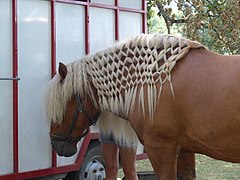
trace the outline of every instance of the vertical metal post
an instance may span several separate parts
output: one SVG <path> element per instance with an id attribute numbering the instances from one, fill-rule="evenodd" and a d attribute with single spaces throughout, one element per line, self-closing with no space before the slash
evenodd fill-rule
<path id="1" fill-rule="evenodd" d="M 85 53 L 88 54 L 90 53 L 90 36 L 89 21 L 89 0 L 87 0 L 87 3 L 85 7 Z"/>
<path id="2" fill-rule="evenodd" d="M 52 79 L 53 77 L 56 73 L 56 26 L 55 9 L 55 0 L 51 0 L 51 75 Z M 56 153 L 52 150 L 52 167 L 56 167 L 57 165 L 57 157 Z"/>
<path id="3" fill-rule="evenodd" d="M 119 41 L 119 4 L 118 0 L 115 0 L 115 4 L 116 8 L 115 13 L 115 40 L 118 41 Z"/>
<path id="4" fill-rule="evenodd" d="M 55 10 L 55 0 L 51 0 L 51 77 L 53 77 L 55 75 L 56 71 L 56 27 Z"/>
<path id="5" fill-rule="evenodd" d="M 17 80 L 13 80 L 13 171 L 14 173 L 18 173 L 19 169 L 18 164 L 18 82 Z M 17 21 L 17 0 L 12 0 L 12 47 L 13 51 L 12 51 L 13 71 L 13 77 L 17 77 L 18 75 L 18 37 L 17 35 L 18 31 L 17 26 L 18 28 Z"/>
<path id="6" fill-rule="evenodd" d="M 142 0 L 142 10 L 144 11 L 142 15 L 142 32 L 145 33 L 147 32 L 147 18 L 146 3 L 147 1 L 146 0 Z"/>

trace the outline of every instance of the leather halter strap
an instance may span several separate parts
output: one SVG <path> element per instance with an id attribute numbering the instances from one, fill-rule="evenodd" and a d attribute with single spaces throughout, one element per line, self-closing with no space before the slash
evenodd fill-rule
<path id="1" fill-rule="evenodd" d="M 51 134 L 50 133 L 51 140 L 58 141 L 63 141 L 73 143 L 73 142 L 77 142 L 81 140 L 81 138 L 85 137 L 88 133 L 89 132 L 89 128 L 84 130 L 84 132 L 78 137 L 73 137 L 71 136 L 72 132 L 74 129 L 75 128 L 79 113 L 84 113 L 88 120 L 89 124 L 89 126 L 94 125 L 95 125 L 98 118 L 100 114 L 99 112 L 94 116 L 93 116 L 84 108 L 83 104 L 79 95 L 75 95 L 76 101 L 76 105 L 77 105 L 73 115 L 73 119 L 72 120 L 69 128 L 67 132 L 67 136 L 62 136 Z"/>

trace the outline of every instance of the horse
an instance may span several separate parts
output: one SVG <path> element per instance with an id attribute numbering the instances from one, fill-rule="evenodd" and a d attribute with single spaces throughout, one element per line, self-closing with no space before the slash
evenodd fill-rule
<path id="1" fill-rule="evenodd" d="M 211 51 L 200 43 L 183 38 L 170 35 L 154 34 L 141 34 L 126 41 L 66 65 L 59 63 L 59 71 L 49 83 L 46 95 L 46 115 L 52 126 L 50 135 L 53 148 L 61 155 L 70 156 L 76 152 L 76 143 L 87 134 L 89 126 L 97 122 L 100 130 L 107 133 L 112 132 L 116 140 L 127 143 L 131 147 L 135 147 L 137 139 L 142 143 L 155 172 L 159 179 L 195 179 L 195 160 L 194 153 L 200 153 L 221 160 L 238 163 L 240 162 L 240 85 L 239 81 L 240 75 L 240 55 L 222 55 Z M 101 114 L 109 113 L 120 118 L 101 118 Z"/>

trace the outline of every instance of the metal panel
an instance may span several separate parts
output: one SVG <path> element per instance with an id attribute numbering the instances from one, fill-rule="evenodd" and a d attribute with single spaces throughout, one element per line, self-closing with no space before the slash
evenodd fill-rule
<path id="1" fill-rule="evenodd" d="M 139 0 L 128 1 L 124 0 L 92 0 L 91 2 L 96 4 L 81 3 L 72 1 L 63 1 L 58 4 L 61 1 L 37 0 L 0 0 L 0 60 L 2 64 L 0 66 L 0 77 L 8 77 L 12 78 L 13 73 L 18 74 L 17 67 L 19 66 L 19 93 L 11 81 L 0 81 L 0 137 L 3 137 L 0 146 L 0 179 L 22 179 L 59 173 L 78 169 L 81 162 L 89 140 L 89 135 L 82 147 L 80 155 L 77 159 L 78 164 L 55 168 L 47 168 L 51 166 L 51 150 L 48 133 L 50 128 L 45 121 L 42 106 L 43 93 L 51 75 L 51 55 L 50 46 L 52 45 L 52 58 L 55 65 L 55 36 L 50 37 L 50 4 L 53 4 L 53 9 L 63 7 L 65 12 L 60 13 L 60 9 L 56 14 L 59 18 L 56 23 L 58 32 L 57 37 L 57 59 L 68 63 L 83 56 L 85 52 L 89 53 L 88 48 L 89 43 L 88 38 L 91 34 L 91 51 L 95 51 L 113 45 L 115 37 L 118 41 L 118 24 L 123 24 L 118 21 L 119 12 L 125 11 L 134 12 L 134 9 L 141 9 Z M 58 165 L 69 164 L 72 162 L 72 158 L 59 158 Z M 18 9 L 11 12 L 11 2 L 18 4 Z M 122 37 L 127 37 L 127 32 L 123 31 L 125 25 L 131 25 L 125 23 L 121 29 Z M 126 8 L 115 9 L 113 6 L 115 2 Z M 55 11 L 52 11 L 52 22 L 54 27 Z M 64 26 L 69 26 L 69 25 L 74 27 L 68 32 Z M 21 12 L 12 18 L 12 13 L 17 12 Z M 18 30 L 14 27 L 19 19 Z M 90 24 L 88 22 L 88 13 L 90 10 Z M 13 156 L 13 143 L 15 147 L 14 159 Z M 128 28 L 129 32 L 133 32 L 131 28 Z M 18 104 L 19 106 L 19 120 L 18 117 Z M 83 21 L 87 21 L 85 27 Z M 89 33 L 89 25 L 92 33 Z M 18 38 L 16 33 L 19 29 Z M 19 103 L 12 103 L 18 101 L 19 98 Z M 136 10 L 137 14 L 141 12 Z M 86 49 L 84 42 L 86 40 Z M 19 58 L 17 57 L 19 49 Z M 1 174 L 10 174 L 5 176 Z M 12 61 L 16 62 L 13 65 Z M 14 52 L 12 49 L 14 45 Z M 18 138 L 15 136 L 19 134 Z M 75 32 L 73 36 L 72 32 Z M 13 141 L 13 135 L 15 140 Z"/>
<path id="2" fill-rule="evenodd" d="M 140 0 L 130 0 L 132 1 L 126 0 L 119 0 L 119 5 L 120 7 L 124 7 L 136 9 L 142 9 L 142 1 Z"/>
<path id="3" fill-rule="evenodd" d="M 56 37 L 57 47 L 56 51 L 57 63 L 56 65 L 58 66 L 58 62 L 61 61 L 65 63 L 69 63 L 77 59 L 79 59 L 85 55 L 85 33 L 84 31 L 85 27 L 85 23 L 84 19 L 85 15 L 83 6 L 68 4 L 60 3 L 56 3 Z"/>
<path id="4" fill-rule="evenodd" d="M 19 75 L 21 79 L 19 82 L 19 171 L 21 172 L 51 167 L 51 151 L 49 134 L 49 128 L 44 116 L 43 106 L 43 95 L 50 77 L 50 38 L 50 3 L 46 1 L 18 0 L 19 18 L 18 23 L 19 31 Z"/>
<path id="5" fill-rule="evenodd" d="M 72 62 L 77 59 L 79 59 L 85 55 L 85 33 L 84 31 L 85 27 L 85 23 L 84 19 L 85 15 L 83 6 L 75 5 L 70 4 L 56 3 L 56 37 L 57 50 L 56 48 L 57 55 L 56 53 L 57 61 L 56 66 L 58 66 L 58 62 L 61 61 L 66 64 Z M 66 158 L 64 157 L 57 156 L 57 164 L 58 166 L 63 165 L 73 164 L 75 161 L 77 157 L 78 153 L 76 153 L 74 156 Z M 82 141 L 78 143 L 78 152 L 80 148 Z"/>
<path id="6" fill-rule="evenodd" d="M 119 39 L 122 40 L 126 39 L 133 36 L 140 34 L 142 31 L 142 15 L 137 13 L 124 12 L 120 12 L 119 15 Z"/>
<path id="7" fill-rule="evenodd" d="M 90 53 L 93 53 L 97 51 L 97 50 L 104 49 L 113 45 L 115 40 L 115 31 L 114 29 L 115 25 L 114 21 L 115 17 L 114 14 L 116 13 L 112 10 L 103 9 L 97 8 L 90 8 L 90 13 L 89 11 L 90 17 Z"/>
<path id="8" fill-rule="evenodd" d="M 109 5 L 114 5 L 115 4 L 115 0 L 91 0 L 91 4 L 92 3 L 104 4 Z"/>
<path id="9" fill-rule="evenodd" d="M 12 96 L 13 92 L 12 81 L 0 81 L 0 135 L 1 139 L 0 148 L 0 175 L 4 174 L 13 173 L 13 101 Z M 12 37 L 12 27 L 11 22 L 12 18 L 11 9 L 11 0 L 6 0 L 4 1 L 0 1 L 0 43 L 0 63 L 1 61 L 0 68 L 0 77 L 12 77 Z"/>

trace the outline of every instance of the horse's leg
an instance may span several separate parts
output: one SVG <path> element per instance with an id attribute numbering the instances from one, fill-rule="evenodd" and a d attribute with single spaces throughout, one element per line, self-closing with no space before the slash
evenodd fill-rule
<path id="1" fill-rule="evenodd" d="M 194 180 L 196 179 L 195 168 L 195 154 L 193 153 L 180 153 L 178 157 L 177 164 L 177 174 L 178 180 Z"/>
<path id="2" fill-rule="evenodd" d="M 163 143 L 159 144 L 159 141 L 157 147 L 153 147 L 150 143 L 147 143 L 145 145 L 145 149 L 150 161 L 157 176 L 159 180 L 176 180 L 177 178 L 177 148 L 168 143 Z M 147 144 L 148 144 L 151 146 L 146 145 Z"/>

